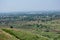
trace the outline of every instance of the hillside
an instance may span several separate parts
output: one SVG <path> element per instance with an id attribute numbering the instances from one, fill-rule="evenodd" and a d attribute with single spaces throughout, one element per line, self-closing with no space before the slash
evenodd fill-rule
<path id="1" fill-rule="evenodd" d="M 12 35 L 11 35 L 8 33 L 0 29 L 0 40 L 19 40 L 17 38 Z"/>
<path id="2" fill-rule="evenodd" d="M 7 28 L 4 28 L 0 29 L 0 40 L 49 40 L 49 38 L 42 36 L 41 35 L 32 33 L 32 32 L 19 29 L 13 29 Z"/>

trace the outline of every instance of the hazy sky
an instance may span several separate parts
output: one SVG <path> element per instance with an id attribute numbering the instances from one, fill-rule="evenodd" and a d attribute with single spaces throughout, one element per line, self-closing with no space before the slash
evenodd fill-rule
<path id="1" fill-rule="evenodd" d="M 35 11 L 48 10 L 60 10 L 60 0 L 0 0 L 0 12 L 3 12 L 7 11 L 5 12 L 12 11 Z"/>

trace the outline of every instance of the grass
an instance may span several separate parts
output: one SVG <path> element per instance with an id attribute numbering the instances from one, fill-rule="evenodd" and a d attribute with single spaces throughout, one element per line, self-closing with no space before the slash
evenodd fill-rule
<path id="1" fill-rule="evenodd" d="M 35 30 L 31 32 L 33 32 L 33 33 L 41 35 L 44 37 L 46 37 L 50 39 L 51 40 L 60 40 L 60 34 L 59 34 L 55 32 L 46 32 L 38 30 L 37 31 Z"/>
<path id="2" fill-rule="evenodd" d="M 1 29 L 4 31 L 12 35 L 21 40 L 50 40 L 47 38 L 42 36 L 29 32 L 21 30 L 17 31 L 19 30 L 11 29 Z"/>
<path id="3" fill-rule="evenodd" d="M 18 39 L 11 35 L 5 32 L 0 29 L 0 40 L 18 40 Z"/>

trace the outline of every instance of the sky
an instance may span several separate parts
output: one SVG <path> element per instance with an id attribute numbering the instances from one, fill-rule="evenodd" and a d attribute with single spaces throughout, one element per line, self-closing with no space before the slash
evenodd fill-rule
<path id="1" fill-rule="evenodd" d="M 5 12 L 18 11 L 36 11 L 49 10 L 60 10 L 60 0 L 0 0 L 0 12 Z"/>

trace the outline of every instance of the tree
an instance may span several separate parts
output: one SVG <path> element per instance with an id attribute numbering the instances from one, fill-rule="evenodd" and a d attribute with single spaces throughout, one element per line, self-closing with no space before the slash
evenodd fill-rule
<path id="1" fill-rule="evenodd" d="M 13 26 L 10 26 L 10 28 L 13 28 Z"/>

